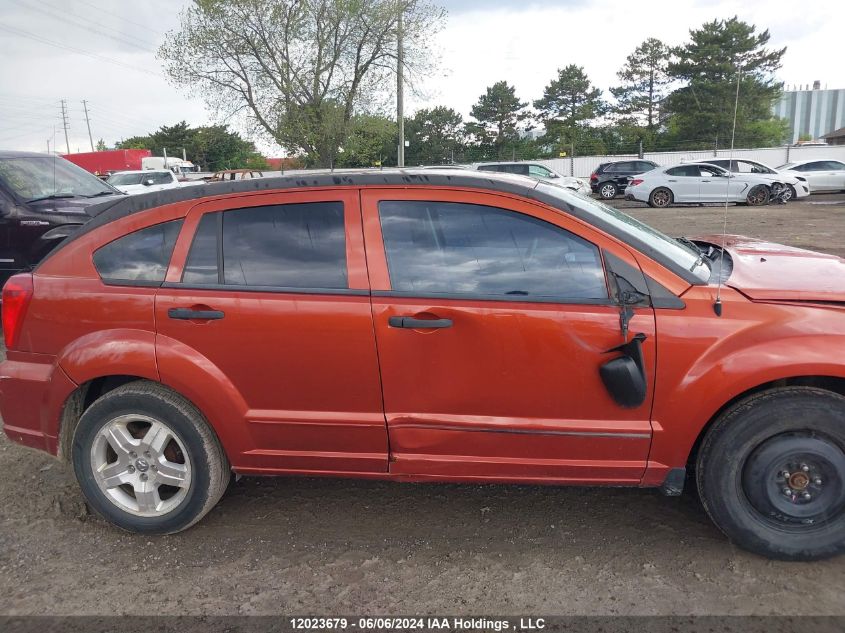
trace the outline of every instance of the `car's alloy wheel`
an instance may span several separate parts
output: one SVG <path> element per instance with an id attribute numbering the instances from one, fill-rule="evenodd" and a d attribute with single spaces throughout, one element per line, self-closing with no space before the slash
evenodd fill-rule
<path id="1" fill-rule="evenodd" d="M 841 424 L 845 414 L 845 397 L 825 390 L 796 386 L 761 392 L 741 401 L 726 411 L 709 429 L 701 445 L 696 463 L 696 477 L 702 502 L 715 524 L 737 544 L 747 549 L 770 557 L 788 560 L 812 560 L 830 557 L 845 552 L 845 427 Z"/>
<path id="2" fill-rule="evenodd" d="M 759 206 L 767 204 L 770 198 L 769 188 L 764 185 L 756 185 L 751 189 L 747 195 L 746 200 L 749 206 Z"/>
<path id="3" fill-rule="evenodd" d="M 782 193 L 784 201 L 791 201 L 797 197 L 797 193 L 795 189 L 792 185 L 787 184 L 783 195 Z"/>
<path id="4" fill-rule="evenodd" d="M 92 510 L 118 527 L 131 531 L 152 534 L 168 534 L 187 529 L 208 512 L 221 497 L 230 480 L 230 469 L 225 453 L 208 423 L 192 403 L 163 385 L 147 381 L 136 381 L 121 386 L 100 397 L 83 413 L 74 432 L 71 456 L 77 480 Z"/>
<path id="5" fill-rule="evenodd" d="M 650 198 L 650 202 L 651 206 L 661 208 L 667 207 L 671 205 L 673 200 L 673 196 L 670 190 L 665 188 L 658 188 L 651 193 Z"/>
<path id="6" fill-rule="evenodd" d="M 599 189 L 599 194 L 602 199 L 607 199 L 607 200 L 615 198 L 618 192 L 618 189 L 614 183 L 608 182 L 601 185 Z"/>
<path id="7" fill-rule="evenodd" d="M 163 421 L 144 415 L 122 415 L 108 421 L 103 425 L 92 444 L 90 465 L 97 483 L 103 493 L 119 508 L 132 514 L 149 517 L 162 516 L 175 509 L 186 499 L 191 481 L 191 462 L 183 443 L 175 432 Z"/>

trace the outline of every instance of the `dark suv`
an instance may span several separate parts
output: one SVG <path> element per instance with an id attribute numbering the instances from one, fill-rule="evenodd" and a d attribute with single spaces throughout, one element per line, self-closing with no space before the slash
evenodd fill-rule
<path id="1" fill-rule="evenodd" d="M 92 174 L 62 158 L 52 155 L 27 152 L 0 151 L 0 285 L 10 276 L 39 262 L 54 245 L 90 218 L 86 210 L 90 205 L 113 196 L 125 195 Z"/>
<path id="2" fill-rule="evenodd" d="M 615 198 L 618 194 L 623 193 L 630 177 L 655 169 L 658 165 L 651 161 L 638 159 L 605 163 L 600 164 L 590 176 L 590 184 L 592 192 L 607 200 Z"/>

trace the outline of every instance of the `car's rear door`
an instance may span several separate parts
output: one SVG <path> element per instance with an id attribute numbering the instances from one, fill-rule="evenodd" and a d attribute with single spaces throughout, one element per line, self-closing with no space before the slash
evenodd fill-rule
<path id="1" fill-rule="evenodd" d="M 385 472 L 387 468 L 387 441 L 369 295 L 358 194 L 355 188 L 246 195 L 199 203 L 188 213 L 165 283 L 156 297 L 157 347 L 162 378 L 169 384 L 184 384 L 197 366 L 210 382 L 202 388 L 224 391 L 243 405 L 242 417 L 225 422 L 243 450 L 229 459 L 243 471 Z M 182 360 L 188 355 L 195 360 L 188 366 Z"/>
<path id="2" fill-rule="evenodd" d="M 512 197 L 490 193 L 419 188 L 415 189 L 363 189 L 362 199 L 373 308 L 391 450 L 390 472 L 409 476 L 595 482 L 637 482 L 645 468 L 651 433 L 649 417 L 656 349 L 653 311 L 648 307 L 635 310 L 630 332 L 645 333 L 645 364 L 649 388 L 645 403 L 632 409 L 623 409 L 613 401 L 600 380 L 599 366 L 614 355 L 606 352 L 623 342 L 619 308 L 610 300 L 602 253 L 610 251 L 636 269 L 636 262 L 626 250 L 596 231 L 556 211 Z"/>
<path id="3" fill-rule="evenodd" d="M 666 185 L 672 191 L 675 202 L 695 202 L 699 201 L 701 181 L 701 174 L 697 166 L 682 165 L 665 171 Z"/>

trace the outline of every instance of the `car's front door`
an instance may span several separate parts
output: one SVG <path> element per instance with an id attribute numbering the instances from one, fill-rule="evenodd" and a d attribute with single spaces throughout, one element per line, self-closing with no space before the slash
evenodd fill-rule
<path id="1" fill-rule="evenodd" d="M 645 370 L 649 387 L 643 404 L 627 410 L 616 404 L 600 380 L 599 367 L 617 354 L 609 351 L 623 342 L 619 308 L 611 301 L 601 253 L 609 251 L 636 268 L 636 262 L 627 250 L 600 233 L 551 209 L 503 195 L 438 189 L 364 189 L 362 198 L 374 320 L 381 368 L 391 454 L 390 472 L 409 476 L 593 482 L 638 482 L 646 464 L 651 432 L 649 417 L 656 347 L 653 310 L 636 308 L 629 333 L 644 333 Z"/>
<path id="2" fill-rule="evenodd" d="M 387 440 L 370 303 L 357 189 L 334 191 L 292 192 L 244 196 L 200 203 L 189 212 L 176 247 L 167 280 L 155 298 L 160 372 L 166 382 L 176 385 L 191 368 L 180 365 L 187 353 L 206 375 L 218 376 L 206 389 L 226 389 L 243 403 L 242 419 L 228 421 L 229 428 L 238 428 L 243 451 L 229 459 L 247 473 L 285 470 L 345 472 L 385 472 L 387 468 Z"/>
<path id="3" fill-rule="evenodd" d="M 743 198 L 743 192 L 747 193 L 747 189 L 751 186 L 745 181 L 741 175 L 716 169 L 710 169 L 703 167 L 698 167 L 700 175 L 698 200 L 702 202 L 725 202 L 726 195 L 731 202 Z"/>

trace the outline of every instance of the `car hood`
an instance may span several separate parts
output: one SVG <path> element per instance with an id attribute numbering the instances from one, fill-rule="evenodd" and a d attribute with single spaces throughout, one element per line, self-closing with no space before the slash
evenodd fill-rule
<path id="1" fill-rule="evenodd" d="M 124 198 L 121 194 L 116 193 L 112 196 L 102 196 L 91 198 L 80 197 L 78 198 L 67 198 L 47 199 L 26 203 L 25 207 L 29 210 L 38 214 L 57 215 L 74 215 L 87 216 L 87 209 L 93 205 L 114 200 L 117 198 Z"/>
<path id="2" fill-rule="evenodd" d="M 725 240 L 726 249 L 733 260 L 733 269 L 725 284 L 755 300 L 807 301 L 818 302 L 845 302 L 845 259 L 835 256 L 742 236 L 728 235 Z M 696 237 L 695 240 L 721 246 L 722 235 Z"/>

